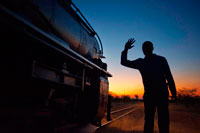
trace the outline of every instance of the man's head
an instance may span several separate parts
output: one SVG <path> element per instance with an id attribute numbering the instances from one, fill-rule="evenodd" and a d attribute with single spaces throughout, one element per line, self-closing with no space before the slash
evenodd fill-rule
<path id="1" fill-rule="evenodd" d="M 145 41 L 143 44 L 142 48 L 143 50 L 144 55 L 147 56 L 152 55 L 154 47 L 153 49 L 153 45 L 152 42 L 148 41 Z"/>

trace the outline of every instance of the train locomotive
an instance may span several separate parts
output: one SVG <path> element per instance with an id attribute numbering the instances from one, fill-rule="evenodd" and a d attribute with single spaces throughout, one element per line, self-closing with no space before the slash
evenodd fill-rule
<path id="1" fill-rule="evenodd" d="M 17 0 L 13 1 L 9 0 L 2 0 L 0 3 L 0 29 L 1 47 L 0 51 L 1 63 L 0 67 L 1 75 L 0 112 L 0 131 L 12 132 L 16 131 L 25 132 L 29 132 L 41 130 L 49 130 L 49 132 L 60 132 L 66 125 L 69 127 L 77 123 L 91 122 L 97 124 L 102 118 L 106 110 L 108 98 L 108 93 L 109 85 L 108 78 L 113 76 L 108 72 L 106 63 L 102 62 L 103 54 L 103 49 L 101 41 L 98 35 L 79 10 L 71 0 Z"/>

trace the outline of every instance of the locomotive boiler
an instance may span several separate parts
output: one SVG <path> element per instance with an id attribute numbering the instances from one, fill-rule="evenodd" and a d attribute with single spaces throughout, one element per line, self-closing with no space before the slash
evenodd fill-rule
<path id="1" fill-rule="evenodd" d="M 0 131 L 13 132 L 13 131 L 28 132 L 32 132 L 40 130 L 46 130 L 50 132 L 59 132 L 67 127 L 72 127 L 78 123 L 83 123 L 90 122 L 97 124 L 102 118 L 106 110 L 108 97 L 108 90 L 109 86 L 108 77 L 113 76 L 107 70 L 107 64 L 102 62 L 103 54 L 103 49 L 100 38 L 76 6 L 69 0 L 2 0 L 0 3 L 0 31 L 1 45 L 0 54 L 1 60 L 0 70 L 1 74 L 0 113 L 0 122 L 3 123 L 0 127 Z"/>

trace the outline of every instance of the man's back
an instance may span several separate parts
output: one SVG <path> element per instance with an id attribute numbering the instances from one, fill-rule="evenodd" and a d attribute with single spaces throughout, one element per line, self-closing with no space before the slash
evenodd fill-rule
<path id="1" fill-rule="evenodd" d="M 122 52 L 121 60 L 121 64 L 125 66 L 139 70 L 142 76 L 145 92 L 150 94 L 150 93 L 154 95 L 159 95 L 163 94 L 168 95 L 168 87 L 166 81 L 166 80 L 169 82 L 173 82 L 171 83 L 173 87 L 171 88 L 175 88 L 175 87 L 168 64 L 165 58 L 161 56 L 159 56 L 155 54 L 149 55 L 151 56 L 146 56 L 144 59 L 140 58 L 137 59 L 132 61 L 127 60 L 127 52 L 125 51 Z M 171 90 L 174 91 L 174 89 Z"/>

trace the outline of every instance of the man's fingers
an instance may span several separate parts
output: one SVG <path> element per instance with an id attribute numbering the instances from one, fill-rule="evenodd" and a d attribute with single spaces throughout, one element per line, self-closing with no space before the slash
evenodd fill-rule
<path id="1" fill-rule="evenodd" d="M 134 38 L 131 38 L 127 41 L 132 42 L 134 41 Z"/>
<path id="2" fill-rule="evenodd" d="M 135 42 L 135 39 L 133 38 L 132 37 L 130 41 L 133 43 Z"/>
<path id="3" fill-rule="evenodd" d="M 131 38 L 126 42 L 125 47 L 126 49 L 130 49 L 135 46 L 133 45 L 131 45 L 135 42 L 134 38 Z"/>
<path id="4" fill-rule="evenodd" d="M 128 40 L 128 44 L 129 43 L 133 44 L 135 42 L 134 38 L 132 38 Z"/>

